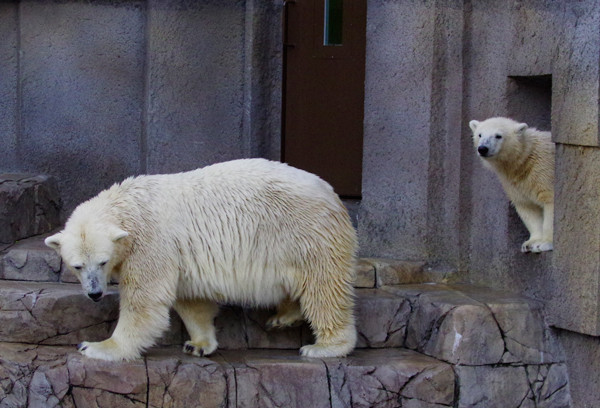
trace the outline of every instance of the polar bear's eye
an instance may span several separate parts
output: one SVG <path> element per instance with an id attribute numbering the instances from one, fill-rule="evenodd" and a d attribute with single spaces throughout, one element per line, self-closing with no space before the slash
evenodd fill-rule
<path id="1" fill-rule="evenodd" d="M 104 267 L 107 263 L 109 261 L 104 261 L 99 264 L 100 267 Z"/>
<path id="2" fill-rule="evenodd" d="M 482 134 L 479 134 L 478 137 L 481 138 L 482 136 Z"/>
<path id="3" fill-rule="evenodd" d="M 82 266 L 80 265 L 73 265 L 72 267 L 76 270 L 82 270 Z"/>
<path id="4" fill-rule="evenodd" d="M 497 139 L 502 139 L 502 135 L 498 134 L 494 137 Z"/>

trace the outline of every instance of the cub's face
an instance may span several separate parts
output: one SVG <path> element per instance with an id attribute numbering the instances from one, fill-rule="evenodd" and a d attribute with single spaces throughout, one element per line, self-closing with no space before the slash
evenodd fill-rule
<path id="1" fill-rule="evenodd" d="M 81 283 L 84 291 L 91 300 L 98 301 L 105 295 L 113 267 L 120 261 L 116 256 L 118 252 L 116 247 L 121 239 L 127 237 L 128 233 L 115 227 L 77 228 L 71 228 L 67 227 L 61 232 L 45 239 L 45 244 L 58 252 L 69 269 L 77 276 Z"/>
<path id="2" fill-rule="evenodd" d="M 492 159 L 500 154 L 503 146 L 510 138 L 521 134 L 527 129 L 527 125 L 523 123 L 518 123 L 510 119 L 504 118 L 491 118 L 481 122 L 472 119 L 469 125 L 473 133 L 473 142 L 479 156 L 485 159 Z"/>

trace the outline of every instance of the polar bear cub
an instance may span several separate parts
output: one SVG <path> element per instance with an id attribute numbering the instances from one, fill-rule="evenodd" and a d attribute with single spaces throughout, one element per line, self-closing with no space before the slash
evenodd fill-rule
<path id="1" fill-rule="evenodd" d="M 495 171 L 505 191 L 530 233 L 530 238 L 521 245 L 522 252 L 538 252 L 553 250 L 554 177 L 554 156 L 555 148 L 550 132 L 544 132 L 507 118 L 497 117 L 480 122 L 473 119 L 469 124 L 473 134 L 473 141 L 479 156 L 487 167 Z"/>
<path id="2" fill-rule="evenodd" d="M 278 306 L 277 314 L 267 321 L 271 327 L 289 327 L 304 318 L 310 324 L 316 339 L 315 344 L 302 347 L 301 354 L 310 357 L 344 356 L 354 349 L 356 338 L 353 308 L 356 237 L 347 212 L 331 186 L 317 176 L 281 163 L 258 159 L 243 159 L 217 164 L 193 171 L 176 174 L 139 176 L 114 185 L 75 209 L 62 231 L 46 239 L 46 244 L 59 252 L 67 266 L 77 275 L 85 292 L 94 302 L 103 298 L 112 275 L 119 277 L 120 316 L 112 336 L 103 342 L 82 342 L 78 351 L 89 357 L 110 360 L 128 360 L 138 358 L 169 327 L 169 311 L 173 307 L 181 317 L 191 338 L 184 346 L 184 352 L 199 356 L 211 354 L 218 346 L 213 321 L 218 311 L 218 303 L 235 303 L 248 306 Z"/>

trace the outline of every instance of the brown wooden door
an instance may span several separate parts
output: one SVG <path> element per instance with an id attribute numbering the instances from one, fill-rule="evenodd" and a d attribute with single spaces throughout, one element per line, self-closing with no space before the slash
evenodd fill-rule
<path id="1" fill-rule="evenodd" d="M 288 0 L 285 7 L 284 48 L 284 91 L 282 160 L 290 164 L 316 174 L 330 183 L 339 195 L 347 197 L 361 197 L 365 55 L 366 0 Z"/>

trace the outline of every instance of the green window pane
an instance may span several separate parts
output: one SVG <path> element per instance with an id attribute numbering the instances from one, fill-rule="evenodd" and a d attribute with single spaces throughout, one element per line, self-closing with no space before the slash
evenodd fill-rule
<path id="1" fill-rule="evenodd" d="M 325 10 L 324 33 L 324 45 L 342 45 L 343 9 L 343 0 L 325 0 Z"/>

